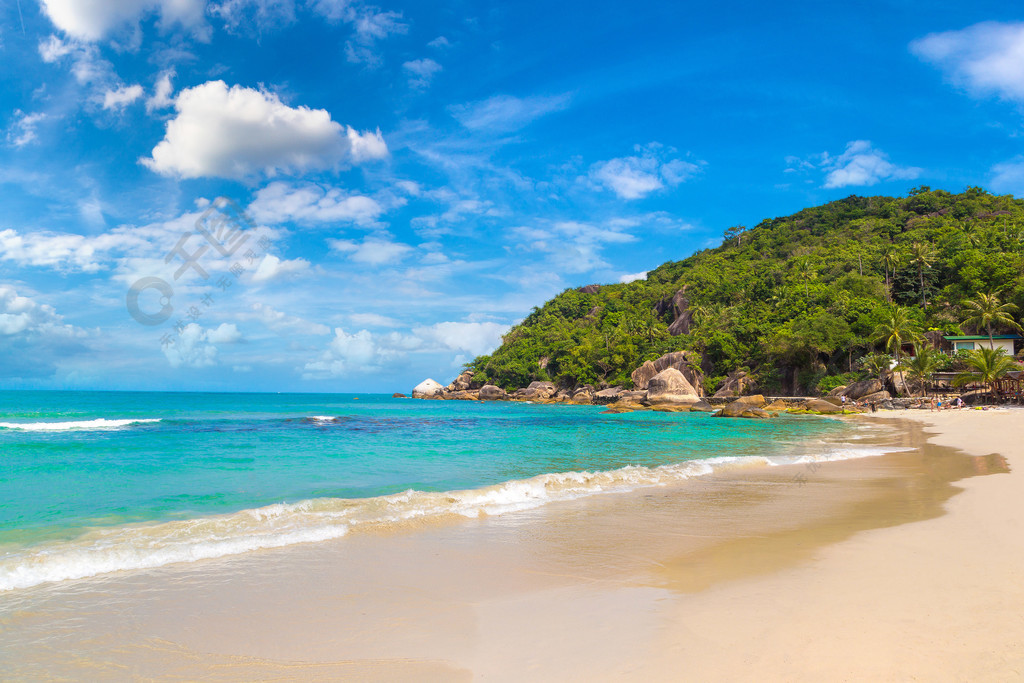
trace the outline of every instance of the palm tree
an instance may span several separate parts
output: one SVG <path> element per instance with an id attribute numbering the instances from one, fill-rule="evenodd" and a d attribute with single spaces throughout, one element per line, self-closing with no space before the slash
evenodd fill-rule
<path id="1" fill-rule="evenodd" d="M 868 354 L 860 358 L 859 362 L 862 368 L 880 380 L 883 380 L 885 375 L 892 368 L 892 357 L 886 354 L 876 352 Z"/>
<path id="2" fill-rule="evenodd" d="M 895 270 L 900 264 L 901 258 L 899 253 L 894 245 L 891 244 L 886 246 L 882 254 L 882 263 L 885 277 L 886 293 L 888 301 L 892 302 L 890 276 L 890 269 L 895 275 Z"/>
<path id="3" fill-rule="evenodd" d="M 805 297 L 809 297 L 809 292 L 808 285 L 809 281 L 816 279 L 818 274 L 816 269 L 809 256 L 805 256 L 795 260 L 794 265 L 794 271 L 796 275 L 804 280 L 805 288 Z"/>
<path id="4" fill-rule="evenodd" d="M 974 248 L 981 246 L 983 239 L 982 235 L 976 224 L 967 225 L 967 224 L 960 223 L 960 225 L 963 230 L 964 237 L 969 247 Z"/>
<path id="5" fill-rule="evenodd" d="M 910 378 L 920 382 L 922 397 L 924 396 L 926 383 L 935 372 L 938 366 L 938 353 L 932 346 L 925 344 L 914 344 L 915 355 L 904 363 L 902 369 L 906 371 Z"/>
<path id="6" fill-rule="evenodd" d="M 931 263 L 935 261 L 934 251 L 930 243 L 924 242 L 914 242 L 911 246 L 909 263 L 918 268 L 921 289 L 922 307 L 927 305 L 925 294 L 925 286 L 923 276 L 923 269 L 931 267 Z"/>
<path id="7" fill-rule="evenodd" d="M 886 349 L 893 351 L 898 366 L 900 363 L 900 351 L 903 344 L 916 341 L 920 336 L 920 329 L 917 323 L 908 317 L 906 309 L 900 306 L 894 306 L 890 310 L 886 318 L 876 326 L 872 336 L 876 341 L 884 341 Z"/>
<path id="8" fill-rule="evenodd" d="M 1024 331 L 1010 314 L 1017 310 L 1017 306 L 1011 303 L 1000 304 L 998 295 L 994 293 L 978 293 L 976 299 L 966 300 L 962 303 L 966 317 L 963 322 L 964 325 L 986 330 L 990 341 L 990 347 L 994 347 L 993 332 L 993 326 L 1000 327 L 1010 327 L 1020 331 Z"/>
<path id="9" fill-rule="evenodd" d="M 1016 370 L 1020 367 L 1011 356 L 1007 356 L 1004 349 L 981 348 L 969 353 L 965 361 L 970 369 L 961 373 L 954 379 L 954 383 L 961 386 L 974 382 L 980 382 L 988 386 L 990 395 L 994 395 L 994 383 L 1011 371 Z"/>

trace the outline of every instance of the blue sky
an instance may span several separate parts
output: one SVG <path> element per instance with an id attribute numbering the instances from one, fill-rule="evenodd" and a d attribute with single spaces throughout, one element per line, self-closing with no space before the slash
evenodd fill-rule
<path id="1" fill-rule="evenodd" d="M 39 388 L 321 391 L 406 391 L 428 375 L 446 384 L 465 361 L 496 346 L 507 327 L 565 287 L 638 278 L 659 264 L 720 243 L 723 230 L 854 194 L 902 195 L 918 184 L 957 191 L 976 184 L 998 193 L 1024 193 L 1024 153 L 1020 140 L 1024 99 L 1024 23 L 1008 2 L 840 3 L 485 2 L 367 3 L 344 0 L 15 0 L 0 11 L 0 388 Z M 134 286 L 138 297 L 131 315 L 127 296 Z"/>

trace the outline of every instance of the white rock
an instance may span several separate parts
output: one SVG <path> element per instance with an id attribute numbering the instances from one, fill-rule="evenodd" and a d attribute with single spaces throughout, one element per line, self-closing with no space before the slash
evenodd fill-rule
<path id="1" fill-rule="evenodd" d="M 412 390 L 412 398 L 438 398 L 444 395 L 444 387 L 434 380 L 428 378 L 419 384 Z"/>

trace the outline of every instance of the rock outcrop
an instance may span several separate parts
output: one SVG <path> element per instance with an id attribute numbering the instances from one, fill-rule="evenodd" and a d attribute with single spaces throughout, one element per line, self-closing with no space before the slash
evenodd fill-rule
<path id="1" fill-rule="evenodd" d="M 826 414 L 840 414 L 854 412 L 860 412 L 858 409 L 852 406 L 843 407 L 825 399 L 809 399 L 802 407 L 802 409 L 811 412 Z"/>
<path id="2" fill-rule="evenodd" d="M 891 400 L 893 396 L 887 391 L 884 390 L 869 394 L 860 398 L 858 402 L 864 403 L 879 402 Z"/>
<path id="3" fill-rule="evenodd" d="M 689 308 L 689 300 L 685 295 L 685 288 L 676 291 L 672 299 L 672 303 L 675 316 L 673 321 L 668 328 L 668 331 L 671 336 L 676 336 L 689 333 L 692 323 L 692 313 Z"/>
<path id="4" fill-rule="evenodd" d="M 753 379 L 747 372 L 740 370 L 736 370 L 728 375 L 713 396 L 713 398 L 726 398 L 742 396 L 755 388 L 756 384 Z"/>
<path id="5" fill-rule="evenodd" d="M 558 390 L 552 382 L 533 381 L 528 387 L 516 390 L 512 395 L 513 398 L 524 400 L 546 400 L 555 396 Z"/>
<path id="6" fill-rule="evenodd" d="M 481 387 L 478 394 L 480 400 L 503 400 L 507 398 L 507 394 L 505 390 L 492 384 L 488 384 Z"/>
<path id="7" fill-rule="evenodd" d="M 738 398 L 724 406 L 717 416 L 722 417 L 733 417 L 764 418 L 770 416 L 769 412 L 762 409 L 766 402 L 762 395 L 752 395 Z"/>
<path id="8" fill-rule="evenodd" d="M 659 373 L 671 367 L 680 371 L 699 396 L 703 396 L 703 373 L 699 368 L 700 357 L 690 351 L 676 351 L 664 355 L 653 361 L 646 361 L 631 373 L 631 378 L 637 390 L 647 389 L 649 381 Z"/>
<path id="9" fill-rule="evenodd" d="M 863 397 L 883 390 L 882 382 L 876 378 L 870 378 L 849 384 L 841 395 L 845 396 L 849 399 L 858 400 Z"/>
<path id="10" fill-rule="evenodd" d="M 446 387 L 446 391 L 450 392 L 463 391 L 471 389 L 479 388 L 478 386 L 474 387 L 472 380 L 474 373 L 472 370 L 466 370 L 459 375 L 453 382 Z"/>
<path id="11" fill-rule="evenodd" d="M 396 392 L 397 393 L 393 393 L 392 398 L 407 398 L 409 397 L 404 394 L 400 393 Z"/>
<path id="12" fill-rule="evenodd" d="M 649 405 L 668 404 L 689 404 L 696 403 L 700 399 L 695 389 L 681 372 L 674 367 L 668 367 L 657 374 L 648 381 L 646 401 Z"/>
<path id="13" fill-rule="evenodd" d="M 437 398 L 442 398 L 444 394 L 444 387 L 434 380 L 428 378 L 419 384 L 412 390 L 412 398 L 422 398 L 426 399 Z"/>
<path id="14" fill-rule="evenodd" d="M 448 400 L 469 400 L 474 401 L 479 400 L 479 390 L 459 390 L 461 391 L 446 392 L 444 398 Z"/>
<path id="15" fill-rule="evenodd" d="M 621 392 L 622 394 L 622 387 L 617 386 L 604 389 L 598 391 L 593 394 L 593 403 L 606 404 L 612 403 L 618 400 Z"/>

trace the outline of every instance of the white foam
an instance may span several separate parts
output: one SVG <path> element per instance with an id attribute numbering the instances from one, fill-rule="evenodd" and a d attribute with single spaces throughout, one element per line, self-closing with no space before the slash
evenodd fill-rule
<path id="1" fill-rule="evenodd" d="M 116 419 L 110 420 L 102 418 L 84 421 L 48 422 L 30 422 L 24 423 L 0 422 L 0 428 L 28 431 L 55 431 L 78 430 L 118 429 L 135 424 L 161 422 L 160 418 L 144 419 Z"/>
<path id="2" fill-rule="evenodd" d="M 257 550 L 339 538 L 355 527 L 387 525 L 406 520 L 451 515 L 473 518 L 482 515 L 499 515 L 531 509 L 556 501 L 570 500 L 591 495 L 678 483 L 724 469 L 820 462 L 881 455 L 898 449 L 856 447 L 851 444 L 833 444 L 815 447 L 816 453 L 787 456 L 724 456 L 651 467 L 630 465 L 610 471 L 577 471 L 547 474 L 474 489 L 439 492 L 408 490 L 391 495 L 361 499 L 322 498 L 245 510 L 231 514 L 189 520 L 96 529 L 74 540 L 31 547 L 0 557 L 0 591 L 31 587 L 45 583 L 85 578 L 118 571 L 143 569 L 241 554 Z"/>

